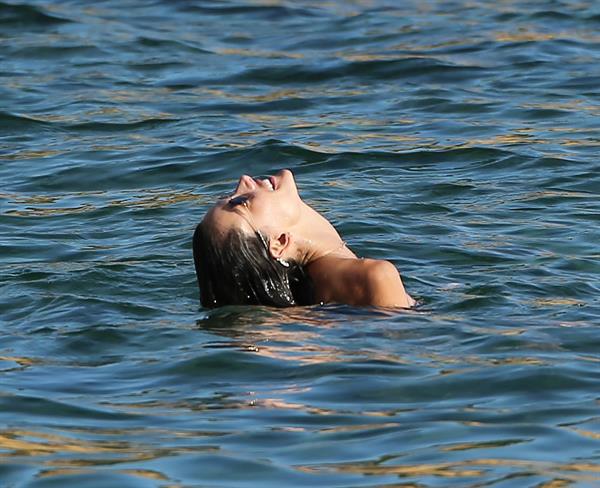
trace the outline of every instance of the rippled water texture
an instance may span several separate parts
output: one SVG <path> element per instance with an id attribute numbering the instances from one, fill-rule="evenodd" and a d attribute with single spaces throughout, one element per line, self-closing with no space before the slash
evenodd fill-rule
<path id="1" fill-rule="evenodd" d="M 5 487 L 187 487 L 216 486 L 591 487 L 600 486 L 600 251 L 600 33 L 600 3 L 591 0 L 405 1 L 379 0 L 164 1 L 0 0 L 0 486 Z M 305 199 L 332 219 L 357 254 L 393 260 L 422 306 L 408 313 L 333 305 L 281 310 L 256 307 L 201 310 L 190 253 L 193 228 L 216 195 L 231 189 L 240 173 L 264 174 L 283 167 L 292 168 Z"/>

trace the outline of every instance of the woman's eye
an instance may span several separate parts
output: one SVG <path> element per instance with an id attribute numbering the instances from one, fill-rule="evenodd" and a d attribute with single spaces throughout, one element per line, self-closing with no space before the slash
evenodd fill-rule
<path id="1" fill-rule="evenodd" d="M 246 196 L 238 196 L 233 198 L 232 198 L 228 201 L 228 205 L 231 207 L 235 207 L 239 205 L 245 205 L 248 201 L 248 197 Z"/>

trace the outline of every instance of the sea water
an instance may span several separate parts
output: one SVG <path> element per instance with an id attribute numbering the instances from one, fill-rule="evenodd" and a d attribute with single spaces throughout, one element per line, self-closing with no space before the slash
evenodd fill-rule
<path id="1" fill-rule="evenodd" d="M 590 0 L 435 1 L 431 0 L 242 0 L 168 1 L 0 0 L 0 486 L 5 487 L 127 487 L 274 486 L 535 487 L 600 486 L 600 3 Z M 419 306 L 406 312 L 333 305 L 296 308 L 230 307 L 209 311 L 200 306 L 191 253 L 193 228 L 218 195 L 233 189 L 240 174 L 265 175 L 283 167 L 294 171 L 302 197 L 331 220 L 357 255 L 393 261 Z"/>

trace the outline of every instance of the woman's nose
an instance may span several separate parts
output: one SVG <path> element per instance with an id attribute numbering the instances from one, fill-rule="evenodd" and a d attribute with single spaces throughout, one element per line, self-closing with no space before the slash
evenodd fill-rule
<path id="1" fill-rule="evenodd" d="M 253 178 L 247 175 L 242 175 L 239 180 L 238 185 L 236 189 L 236 193 L 253 190 L 255 189 L 257 185 Z"/>

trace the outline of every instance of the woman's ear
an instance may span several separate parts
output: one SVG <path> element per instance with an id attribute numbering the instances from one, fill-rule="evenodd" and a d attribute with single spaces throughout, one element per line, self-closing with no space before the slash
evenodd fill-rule
<path id="1" fill-rule="evenodd" d="M 286 251 L 290 245 L 291 241 L 291 236 L 288 232 L 284 232 L 270 239 L 269 245 L 269 249 L 271 256 L 275 259 L 282 258 Z"/>

